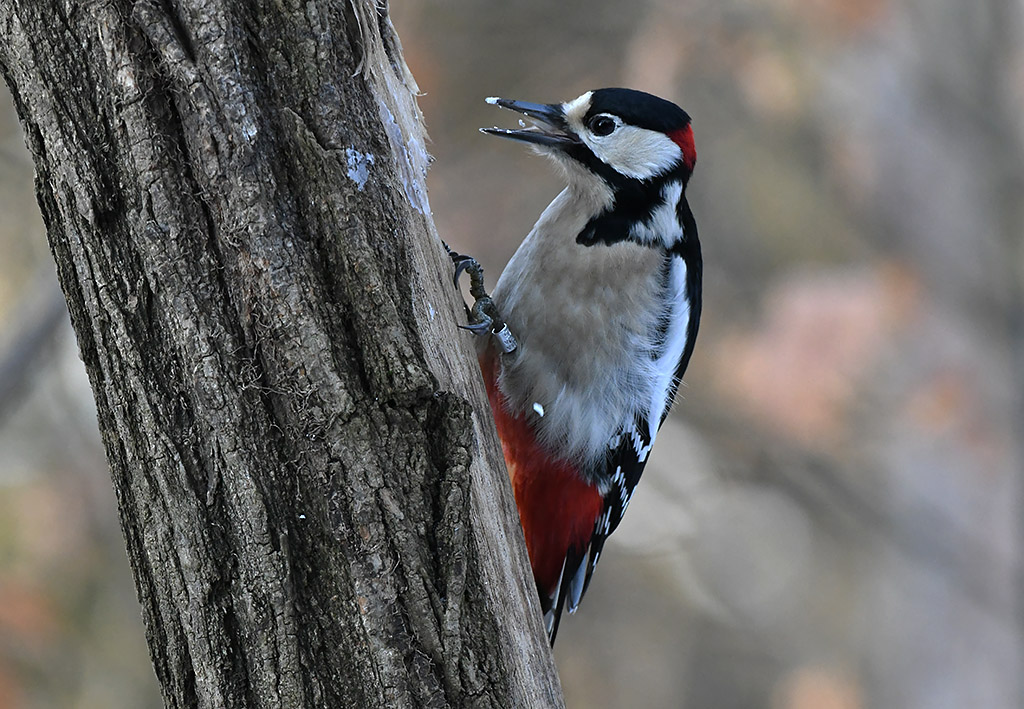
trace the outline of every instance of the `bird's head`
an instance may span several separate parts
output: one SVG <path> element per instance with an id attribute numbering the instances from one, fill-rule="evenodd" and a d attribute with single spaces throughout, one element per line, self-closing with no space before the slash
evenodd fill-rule
<path id="1" fill-rule="evenodd" d="M 645 182 L 668 176 L 686 182 L 695 164 L 696 156 L 690 117 L 674 103 L 640 91 L 620 88 L 606 88 L 587 92 L 566 103 L 538 104 L 493 97 L 486 101 L 527 116 L 533 124 L 528 126 L 520 120 L 521 129 L 483 128 L 482 132 L 529 143 L 569 168 L 569 174 L 597 174 L 614 189 L 624 182 Z"/>

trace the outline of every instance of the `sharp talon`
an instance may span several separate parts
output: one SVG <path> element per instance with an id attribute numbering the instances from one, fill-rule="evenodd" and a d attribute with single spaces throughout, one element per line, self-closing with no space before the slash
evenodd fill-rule
<path id="1" fill-rule="evenodd" d="M 499 315 L 497 308 L 484 289 L 483 269 L 474 258 L 454 252 L 444 244 L 455 266 L 453 280 L 456 290 L 459 286 L 459 280 L 463 272 L 468 272 L 470 276 L 470 294 L 475 301 L 471 309 L 467 306 L 467 314 L 469 322 L 465 325 L 458 325 L 462 329 L 467 330 L 478 336 L 493 334 L 497 336 L 503 350 L 507 353 L 515 350 L 517 346 L 516 341 Z"/>
<path id="2" fill-rule="evenodd" d="M 469 270 L 471 277 L 474 275 L 473 269 L 480 269 L 479 264 L 471 257 L 453 254 L 453 261 L 455 262 L 454 283 L 457 288 L 462 272 Z"/>
<path id="3" fill-rule="evenodd" d="M 494 321 L 495 308 L 493 303 L 489 297 L 478 298 L 468 314 L 469 321 L 466 328 L 478 335 L 484 335 L 489 333 L 493 327 Z"/>
<path id="4" fill-rule="evenodd" d="M 491 322 L 481 322 L 479 323 L 473 323 L 466 325 L 457 325 L 461 329 L 467 330 L 478 336 L 482 336 L 488 334 L 491 329 Z"/>

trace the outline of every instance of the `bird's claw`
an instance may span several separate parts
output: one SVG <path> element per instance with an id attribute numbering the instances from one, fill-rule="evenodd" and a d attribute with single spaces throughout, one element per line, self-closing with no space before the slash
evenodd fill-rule
<path id="1" fill-rule="evenodd" d="M 471 279 L 475 271 L 480 271 L 482 279 L 482 269 L 474 258 L 452 252 L 451 256 L 455 265 L 453 280 L 456 287 L 463 272 L 470 271 Z"/>
<path id="2" fill-rule="evenodd" d="M 461 327 L 472 332 L 477 335 L 486 335 L 493 331 L 496 322 L 503 324 L 497 316 L 497 308 L 489 296 L 485 295 L 477 298 L 468 313 L 468 324 Z"/>
<path id="3" fill-rule="evenodd" d="M 488 320 L 477 323 L 470 323 L 466 325 L 457 325 L 461 329 L 466 330 L 478 336 L 483 336 L 487 334 L 491 331 L 491 322 Z"/>
<path id="4" fill-rule="evenodd" d="M 470 294 L 474 299 L 478 301 L 483 298 L 488 298 L 487 294 L 484 287 L 484 276 L 482 266 L 472 257 L 454 252 L 449 250 L 449 254 L 455 266 L 453 281 L 456 288 L 458 288 L 459 280 L 461 276 L 464 272 L 468 272 L 470 279 Z"/>
<path id="5" fill-rule="evenodd" d="M 479 264 L 473 257 L 453 251 L 446 243 L 442 241 L 445 249 L 455 266 L 455 270 L 453 276 L 453 283 L 458 289 L 458 282 L 463 272 L 469 270 L 472 278 L 473 274 L 479 271 L 479 277 L 482 284 L 482 269 Z"/>
<path id="6" fill-rule="evenodd" d="M 470 295 L 475 299 L 472 308 L 466 307 L 468 324 L 458 326 L 478 336 L 495 334 L 503 350 L 507 353 L 514 351 L 518 347 L 515 339 L 498 313 L 497 307 L 484 288 L 484 280 L 483 269 L 474 258 L 453 251 L 444 245 L 455 266 L 453 281 L 457 289 L 460 277 L 466 271 L 470 277 Z"/>

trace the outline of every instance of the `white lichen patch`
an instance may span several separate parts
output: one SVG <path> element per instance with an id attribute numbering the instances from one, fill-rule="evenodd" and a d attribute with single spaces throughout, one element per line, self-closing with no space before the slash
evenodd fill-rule
<path id="1" fill-rule="evenodd" d="M 416 101 L 419 90 L 401 55 L 401 45 L 390 21 L 385 14 L 383 23 L 375 2 L 351 3 L 357 21 L 363 54 L 359 69 L 377 100 L 380 118 L 391 145 L 391 158 L 394 162 L 404 192 L 411 206 L 423 215 L 430 215 L 426 184 L 426 173 L 431 159 L 426 148 L 426 136 L 421 113 Z M 392 53 L 385 49 L 385 36 L 388 44 L 396 50 Z M 433 225 L 427 227 L 433 232 Z"/>
<path id="2" fill-rule="evenodd" d="M 393 147 L 398 165 L 399 176 L 406 196 L 412 207 L 423 214 L 429 213 L 429 205 L 427 197 L 425 179 L 426 167 L 429 163 L 429 156 L 419 132 L 405 131 L 385 102 L 378 100 L 381 120 Z"/>
<path id="3" fill-rule="evenodd" d="M 346 148 L 347 175 L 357 186 L 360 192 L 363 190 L 369 178 L 369 167 L 375 163 L 375 158 L 373 154 L 361 152 L 352 148 Z"/>

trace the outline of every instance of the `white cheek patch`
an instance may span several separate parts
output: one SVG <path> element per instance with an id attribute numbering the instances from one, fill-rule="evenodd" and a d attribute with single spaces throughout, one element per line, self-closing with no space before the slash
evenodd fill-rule
<path id="1" fill-rule="evenodd" d="M 666 172 L 682 160 L 682 151 L 678 145 L 663 133 L 628 125 L 623 125 L 609 135 L 602 137 L 595 137 L 585 130 L 580 131 L 580 136 L 595 155 L 619 173 L 635 179 L 650 179 Z"/>
<path id="2" fill-rule="evenodd" d="M 617 118 L 618 128 L 608 136 L 595 136 L 586 128 L 584 121 L 591 108 L 593 92 L 588 91 L 577 98 L 561 105 L 568 126 L 590 149 L 598 158 L 621 174 L 636 179 L 650 179 L 666 172 L 682 160 L 682 149 L 664 133 L 623 124 Z"/>

